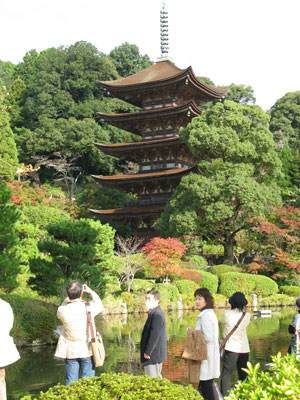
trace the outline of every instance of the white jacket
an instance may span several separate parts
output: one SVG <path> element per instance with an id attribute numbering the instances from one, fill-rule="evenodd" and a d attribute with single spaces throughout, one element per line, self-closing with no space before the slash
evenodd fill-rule
<path id="1" fill-rule="evenodd" d="M 200 380 L 208 380 L 220 377 L 220 366 L 219 343 L 218 339 L 219 335 L 219 330 L 217 317 L 212 309 L 206 309 L 201 311 L 197 317 L 196 328 L 194 329 L 202 331 L 206 341 L 207 345 L 207 360 L 202 360 L 200 368 Z"/>
<path id="2" fill-rule="evenodd" d="M 59 338 L 54 357 L 57 358 L 66 358 L 70 359 L 79 358 L 85 358 L 92 355 L 92 351 L 89 328 L 87 321 L 87 316 L 85 302 L 80 299 L 70 300 L 67 297 L 58 309 L 57 313 L 57 317 L 62 321 L 63 325 L 62 333 Z M 101 300 L 97 294 L 93 291 L 91 291 L 92 300 L 90 303 L 90 309 L 93 318 L 101 312 L 102 312 L 104 308 Z"/>
<path id="3" fill-rule="evenodd" d="M 13 326 L 13 320 L 14 320 L 12 308 L 11 308 L 10 304 L 1 299 L 0 300 L 0 314 L 1 318 L 0 331 L 0 368 L 4 367 L 11 364 L 20 359 L 19 353 L 14 343 L 13 338 L 9 334 Z"/>
<path id="4" fill-rule="evenodd" d="M 237 353 L 246 353 L 250 352 L 249 344 L 246 330 L 250 322 L 250 314 L 246 313 L 243 319 L 235 331 L 228 340 L 225 345 L 225 350 Z M 224 325 L 223 337 L 224 339 L 236 324 L 241 317 L 242 313 L 239 309 L 230 309 L 224 311 L 221 321 Z"/>

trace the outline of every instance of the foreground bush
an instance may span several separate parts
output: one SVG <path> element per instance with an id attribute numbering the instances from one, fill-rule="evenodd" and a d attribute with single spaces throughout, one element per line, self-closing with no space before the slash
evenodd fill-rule
<path id="1" fill-rule="evenodd" d="M 300 287 L 296 286 L 281 286 L 280 289 L 280 291 L 284 294 L 291 296 L 295 296 L 296 297 L 300 296 Z"/>
<path id="2" fill-rule="evenodd" d="M 111 373 L 107 373 L 90 379 L 84 379 L 73 383 L 69 386 L 58 385 L 50 389 L 45 393 L 41 393 L 38 398 L 44 400 L 52 400 L 56 399 L 65 400 L 73 399 L 80 400 L 136 400 L 172 400 L 176 399 L 185 400 L 200 400 L 202 398 L 198 392 L 190 386 L 185 387 L 181 385 L 175 384 L 166 379 L 149 378 L 148 376 L 136 376 L 123 373 L 117 374 Z M 22 400 L 36 399 L 36 397 L 26 396 Z"/>
<path id="3" fill-rule="evenodd" d="M 246 399 L 257 400 L 295 400 L 300 398 L 300 387 L 299 383 L 300 379 L 300 360 L 296 360 L 294 356 L 287 355 L 283 358 L 280 353 L 276 356 L 272 356 L 272 362 L 273 364 L 269 372 L 264 372 L 259 370 L 260 364 L 253 366 L 248 362 L 248 378 L 244 382 L 240 382 L 230 394 L 230 400 L 242 400 Z"/>
<path id="4" fill-rule="evenodd" d="M 262 295 L 267 296 L 278 293 L 278 285 L 272 279 L 262 275 L 256 275 L 243 273 L 229 272 L 220 276 L 220 285 L 219 292 L 224 295 L 228 297 L 232 295 L 235 291 L 240 291 L 247 295 L 254 293 L 258 295 Z"/>

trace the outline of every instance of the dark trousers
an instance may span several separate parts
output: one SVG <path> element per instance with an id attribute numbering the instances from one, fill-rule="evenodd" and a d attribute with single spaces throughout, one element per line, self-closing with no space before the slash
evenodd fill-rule
<path id="1" fill-rule="evenodd" d="M 223 358 L 223 366 L 221 378 L 221 392 L 224 397 L 228 395 L 228 392 L 230 388 L 230 379 L 233 371 L 235 367 L 237 367 L 239 380 L 242 381 L 246 379 L 247 373 L 241 369 L 248 367 L 246 366 L 249 359 L 249 353 L 236 353 L 225 350 Z"/>
<path id="2" fill-rule="evenodd" d="M 199 383 L 198 390 L 202 396 L 204 400 L 218 400 L 218 396 L 214 381 L 213 379 L 209 380 L 200 380 Z"/>

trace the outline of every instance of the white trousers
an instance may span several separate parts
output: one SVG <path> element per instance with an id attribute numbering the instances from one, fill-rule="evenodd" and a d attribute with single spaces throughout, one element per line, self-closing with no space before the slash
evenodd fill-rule
<path id="1" fill-rule="evenodd" d="M 161 372 L 162 370 L 162 363 L 157 363 L 159 364 L 152 364 L 144 366 L 145 375 L 149 375 L 147 376 L 152 377 L 156 378 L 157 377 L 162 378 Z"/>

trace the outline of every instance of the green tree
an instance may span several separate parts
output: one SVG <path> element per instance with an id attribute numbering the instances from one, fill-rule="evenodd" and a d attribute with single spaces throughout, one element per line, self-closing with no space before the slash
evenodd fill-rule
<path id="1" fill-rule="evenodd" d="M 24 82 L 19 78 L 17 78 L 12 84 L 9 92 L 9 96 L 8 100 L 9 104 L 9 111 L 10 117 L 11 127 L 14 128 L 17 126 L 22 126 L 23 122 L 22 108 L 24 104 L 25 99 L 26 87 Z"/>
<path id="2" fill-rule="evenodd" d="M 152 65 L 154 63 L 150 59 L 148 55 L 144 55 L 144 56 L 140 53 L 139 48 L 135 45 L 126 42 L 121 45 L 115 48 L 111 51 L 109 55 L 112 59 L 120 76 L 122 77 L 126 77 L 130 75 L 134 74 Z"/>
<path id="3" fill-rule="evenodd" d="M 14 70 L 15 66 L 13 63 L 0 60 L 0 79 L 7 88 L 11 88 L 10 87 L 14 79 L 13 78 Z"/>
<path id="4" fill-rule="evenodd" d="M 16 145 L 13 133 L 11 129 L 10 124 L 7 108 L 4 104 L 4 100 L 6 95 L 0 88 L 0 180 L 13 180 L 18 164 L 18 157 Z"/>
<path id="5" fill-rule="evenodd" d="M 5 182 L 0 185 L 0 288 L 5 291 L 9 292 L 18 286 L 16 278 L 20 270 L 19 265 L 19 261 L 15 253 L 15 246 L 17 243 L 17 235 L 15 225 L 19 218 L 19 213 L 15 205 L 10 204 L 11 194 L 11 190 L 7 187 Z"/>
<path id="6" fill-rule="evenodd" d="M 228 92 L 225 97 L 227 101 L 228 100 L 245 105 L 248 104 L 255 104 L 256 100 L 254 96 L 254 90 L 251 86 L 242 84 L 238 85 L 233 83 L 231 85 L 222 87 L 222 89 L 226 89 L 229 91 Z"/>
<path id="7" fill-rule="evenodd" d="M 271 109 L 270 115 L 271 115 L 270 125 L 270 129 L 274 136 L 274 139 L 278 142 L 284 139 L 286 139 L 291 148 L 300 148 L 300 90 L 295 92 L 291 92 L 280 98 Z"/>
<path id="8" fill-rule="evenodd" d="M 172 199 L 165 209 L 157 223 L 156 228 L 166 236 L 171 235 L 175 236 L 194 235 L 224 246 L 224 258 L 228 263 L 233 263 L 233 252 L 236 234 L 240 231 L 247 228 L 249 218 L 266 213 L 271 205 L 280 205 L 280 199 L 279 190 L 274 180 L 280 176 L 281 164 L 275 150 L 275 145 L 268 127 L 269 116 L 259 107 L 250 105 L 244 106 L 228 100 L 204 111 L 200 117 L 194 119 L 186 128 L 181 130 L 181 137 L 188 146 L 193 154 L 202 161 L 198 164 L 199 174 L 191 174 L 183 178 L 173 195 Z"/>
<path id="9" fill-rule="evenodd" d="M 112 259 L 114 242 L 113 243 L 114 231 L 109 225 L 103 225 L 98 221 L 84 219 L 77 221 L 68 221 L 51 224 L 47 226 L 47 231 L 51 238 L 43 240 L 39 243 L 40 257 L 30 260 L 30 269 L 35 276 L 30 279 L 29 283 L 33 285 L 36 290 L 43 295 L 51 295 L 58 294 L 61 287 L 65 285 L 70 279 L 78 279 L 86 282 L 93 287 L 97 287 L 103 294 L 104 286 L 103 269 L 107 269 L 110 261 Z"/>

